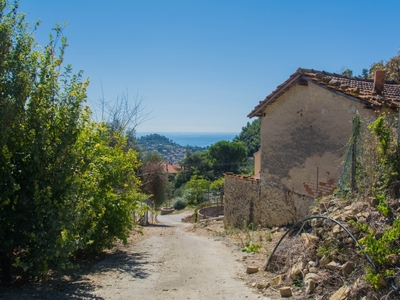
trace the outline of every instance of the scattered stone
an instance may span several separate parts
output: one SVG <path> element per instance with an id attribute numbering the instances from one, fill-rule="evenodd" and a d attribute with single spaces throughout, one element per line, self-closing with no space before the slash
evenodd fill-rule
<path id="1" fill-rule="evenodd" d="M 300 261 L 301 262 L 299 262 L 292 266 L 290 273 L 290 276 L 292 279 L 296 277 L 301 274 L 302 274 L 302 270 L 304 269 L 304 263 Z"/>
<path id="2" fill-rule="evenodd" d="M 312 261 L 309 261 L 307 265 L 309 266 L 307 267 L 315 267 L 316 266 L 316 262 Z"/>
<path id="3" fill-rule="evenodd" d="M 319 263 L 321 267 L 325 267 L 329 262 L 329 259 L 325 256 L 324 256 L 320 259 Z"/>
<path id="4" fill-rule="evenodd" d="M 354 240 L 350 237 L 349 237 L 345 239 L 344 242 L 345 244 L 350 245 L 354 243 Z"/>
<path id="5" fill-rule="evenodd" d="M 315 206 L 316 207 L 313 207 L 311 211 L 311 215 L 318 215 L 319 213 L 319 207 Z M 312 222 L 317 219 L 314 219 L 310 222 Z"/>
<path id="6" fill-rule="evenodd" d="M 271 229 L 271 233 L 279 232 L 279 227 L 273 227 L 275 228 Z"/>
<path id="7" fill-rule="evenodd" d="M 312 219 L 311 221 L 311 225 L 313 228 L 321 226 L 324 221 L 325 220 L 319 219 Z"/>
<path id="8" fill-rule="evenodd" d="M 357 222 L 360 223 L 366 223 L 367 222 L 366 218 L 362 216 L 363 217 L 358 218 Z"/>
<path id="9" fill-rule="evenodd" d="M 316 282 L 312 279 L 310 279 L 305 282 L 306 288 L 306 294 L 310 294 L 314 291 L 316 286 Z"/>
<path id="10" fill-rule="evenodd" d="M 329 299 L 330 300 L 346 300 L 348 295 L 350 291 L 350 288 L 346 286 L 343 286 L 333 294 Z"/>
<path id="11" fill-rule="evenodd" d="M 312 280 L 317 281 L 321 278 L 320 277 L 318 274 L 314 273 L 310 273 L 306 274 L 304 278 L 304 282 L 309 281 L 307 280 Z"/>
<path id="12" fill-rule="evenodd" d="M 367 211 L 363 212 L 362 212 L 358 214 L 357 213 L 357 217 L 362 218 L 360 217 L 364 217 L 366 220 L 367 221 L 369 220 L 371 216 L 369 212 Z"/>
<path id="13" fill-rule="evenodd" d="M 322 228 L 318 228 L 314 231 L 316 231 L 317 235 L 322 237 L 324 234 L 324 229 Z"/>
<path id="14" fill-rule="evenodd" d="M 279 275 L 271 279 L 270 284 L 272 286 L 277 286 L 282 284 L 283 282 L 283 276 L 281 275 Z"/>
<path id="15" fill-rule="evenodd" d="M 338 270 L 342 269 L 342 266 L 340 264 L 333 261 L 332 261 L 326 265 L 326 268 L 332 270 Z"/>
<path id="16" fill-rule="evenodd" d="M 310 273 L 317 273 L 318 271 L 319 270 L 315 267 L 310 267 L 309 270 Z"/>
<path id="17" fill-rule="evenodd" d="M 315 245 L 319 243 L 319 238 L 317 236 L 307 233 L 302 233 L 301 236 L 304 242 L 306 247 L 308 247 L 312 245 Z"/>
<path id="18" fill-rule="evenodd" d="M 249 274 L 257 273 L 259 270 L 257 266 L 247 266 L 246 273 Z"/>
<path id="19" fill-rule="evenodd" d="M 342 271 L 343 275 L 347 276 L 351 274 L 354 270 L 354 263 L 350 262 L 347 262 L 341 266 Z"/>
<path id="20" fill-rule="evenodd" d="M 292 291 L 290 287 L 283 287 L 279 288 L 279 290 L 281 297 L 291 297 L 292 295 Z"/>
<path id="21" fill-rule="evenodd" d="M 262 282 L 260 282 L 256 284 L 256 288 L 259 289 L 264 289 L 268 288 L 270 284 L 264 281 Z"/>
<path id="22" fill-rule="evenodd" d="M 340 233 L 341 229 L 342 228 L 338 225 L 335 225 L 333 228 L 332 233 L 335 235 L 339 233 Z"/>
<path id="23" fill-rule="evenodd" d="M 352 288 L 355 289 L 359 288 L 360 284 L 361 286 L 360 279 L 361 278 L 357 278 L 355 282 L 354 283 Z"/>

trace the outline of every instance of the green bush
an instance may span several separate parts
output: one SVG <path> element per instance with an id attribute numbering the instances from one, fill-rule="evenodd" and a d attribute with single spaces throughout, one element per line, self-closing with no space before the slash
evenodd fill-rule
<path id="1" fill-rule="evenodd" d="M 173 205 L 173 208 L 177 210 L 179 210 L 184 209 L 187 205 L 187 203 L 181 198 L 177 198 Z"/>

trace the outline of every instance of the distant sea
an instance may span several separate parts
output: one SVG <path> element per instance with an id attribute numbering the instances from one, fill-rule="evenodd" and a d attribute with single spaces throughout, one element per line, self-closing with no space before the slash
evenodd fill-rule
<path id="1" fill-rule="evenodd" d="M 230 133 L 200 132 L 157 132 L 157 134 L 164 136 L 176 143 L 182 146 L 188 146 L 186 145 L 192 146 L 207 147 L 219 141 L 223 140 L 232 141 L 234 137 L 240 133 Z M 137 137 L 149 135 L 155 132 L 138 132 Z"/>

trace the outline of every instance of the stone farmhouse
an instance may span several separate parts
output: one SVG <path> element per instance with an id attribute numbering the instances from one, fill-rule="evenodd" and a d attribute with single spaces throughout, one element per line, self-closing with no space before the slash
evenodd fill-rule
<path id="1" fill-rule="evenodd" d="M 385 81 L 385 72 L 376 71 L 374 80 L 351 77 L 308 69 L 299 69 L 262 101 L 248 114 L 248 118 L 261 117 L 261 147 L 255 158 L 256 162 L 260 162 L 257 176 L 245 178 L 231 173 L 225 174 L 225 208 L 224 217 L 225 226 L 242 227 L 244 222 L 266 227 L 290 225 L 308 215 L 310 207 L 317 197 L 331 194 L 337 186 L 343 170 L 343 158 L 347 151 L 347 144 L 352 132 L 352 119 L 357 113 L 362 118 L 375 118 L 382 112 L 397 113 L 400 101 L 400 86 L 393 82 Z"/>

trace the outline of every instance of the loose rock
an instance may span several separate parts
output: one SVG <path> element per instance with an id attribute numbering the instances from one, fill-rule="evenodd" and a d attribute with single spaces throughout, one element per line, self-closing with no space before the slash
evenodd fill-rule
<path id="1" fill-rule="evenodd" d="M 257 273 L 259 270 L 257 266 L 247 266 L 246 273 L 249 274 Z"/>
<path id="2" fill-rule="evenodd" d="M 281 297 L 291 297 L 292 295 L 292 291 L 290 287 L 282 287 L 278 289 L 280 290 L 279 291 L 281 295 Z"/>

